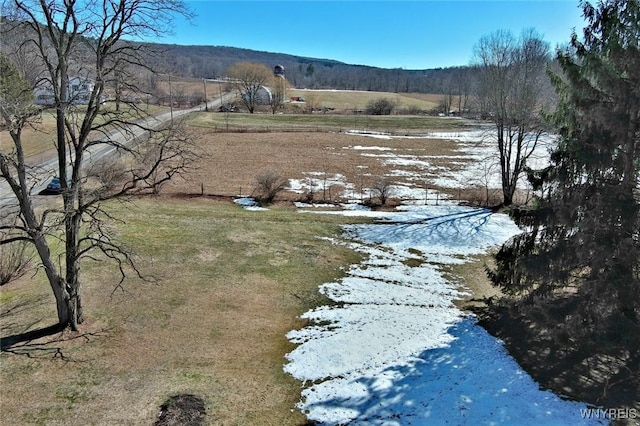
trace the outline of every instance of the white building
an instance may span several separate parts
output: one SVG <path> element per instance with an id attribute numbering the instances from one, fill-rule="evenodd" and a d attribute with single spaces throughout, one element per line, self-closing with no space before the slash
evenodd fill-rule
<path id="1" fill-rule="evenodd" d="M 67 101 L 74 104 L 87 104 L 95 87 L 95 82 L 90 79 L 78 77 L 73 77 L 69 79 L 67 88 L 68 92 L 68 97 Z M 54 91 L 50 84 L 45 85 L 47 86 L 37 88 L 34 92 L 35 96 L 35 103 L 41 105 L 54 105 Z"/>
<path id="2" fill-rule="evenodd" d="M 271 89 L 265 86 L 261 86 L 254 92 L 254 101 L 256 105 L 270 105 L 273 101 L 273 95 Z M 245 93 L 242 96 L 247 102 L 249 94 Z"/>

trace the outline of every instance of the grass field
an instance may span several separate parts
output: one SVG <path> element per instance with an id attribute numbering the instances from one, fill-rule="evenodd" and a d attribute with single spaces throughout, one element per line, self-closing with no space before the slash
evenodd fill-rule
<path id="1" fill-rule="evenodd" d="M 131 204 L 111 204 L 110 211 L 127 223 L 117 226 L 121 240 L 134 247 L 143 272 L 160 280 L 155 284 L 131 279 L 123 291 L 112 292 L 117 281 L 112 263 L 85 264 L 85 307 L 88 317 L 80 333 L 65 333 L 18 349 L 16 354 L 1 354 L 0 409 L 2 424 L 152 424 L 162 401 L 174 393 L 185 392 L 204 396 L 210 424 L 264 424 L 291 425 L 303 422 L 301 414 L 292 409 L 299 396 L 300 385 L 282 371 L 283 355 L 292 349 L 284 334 L 302 325 L 295 317 L 321 301 L 315 287 L 342 274 L 339 268 L 358 260 L 355 254 L 317 237 L 336 235 L 343 220 L 331 216 L 301 215 L 287 208 L 266 212 L 247 212 L 228 202 L 213 202 L 205 197 L 196 199 L 140 199 Z M 54 322 L 55 314 L 47 286 L 41 278 L 27 278 L 2 289 L 2 336 Z"/>
<path id="2" fill-rule="evenodd" d="M 351 111 L 354 110 L 364 110 L 369 102 L 383 98 L 388 100 L 395 104 L 396 110 L 405 110 L 414 109 L 426 111 L 430 111 L 436 109 L 443 96 L 438 94 L 416 94 L 361 91 L 292 89 L 287 89 L 287 97 L 290 98 L 296 96 L 304 97 L 305 103 L 315 108 L 333 108 L 337 110 Z"/>
<path id="3" fill-rule="evenodd" d="M 202 126 L 223 132 L 230 131 L 255 131 L 268 132 L 279 131 L 338 132 L 350 130 L 381 132 L 398 135 L 410 135 L 423 134 L 429 131 L 441 131 L 464 128 L 464 122 L 460 120 L 427 116 L 399 115 L 380 116 L 366 115 L 314 114 L 260 114 L 238 113 L 211 113 L 195 115 L 190 123 L 195 126 Z"/>
<path id="4" fill-rule="evenodd" d="M 287 116 L 228 114 L 246 120 L 247 132 L 221 133 L 215 120 L 222 113 L 201 113 L 191 117 L 194 135 L 205 155 L 193 173 L 164 187 L 159 198 L 139 198 L 130 203 L 109 203 L 108 210 L 123 222 L 113 222 L 113 230 L 135 255 L 143 272 L 158 278 L 157 284 L 131 278 L 121 290 L 114 291 L 119 279 L 114 263 L 89 261 L 83 265 L 85 321 L 79 333 L 68 332 L 30 343 L 0 356 L 0 424 L 43 424 L 150 425 L 156 418 L 160 404 L 175 393 L 192 393 L 205 398 L 209 425 L 300 425 L 306 420 L 293 406 L 300 398 L 301 385 L 283 372 L 284 355 L 293 349 L 284 334 L 303 325 L 296 316 L 325 301 L 317 292 L 317 286 L 343 275 L 343 269 L 359 260 L 358 254 L 320 238 L 340 235 L 340 225 L 350 220 L 343 217 L 298 214 L 289 202 L 302 195 L 285 192 L 268 212 L 248 212 L 230 202 L 230 196 L 251 194 L 258 172 L 272 169 L 288 179 L 304 179 L 310 172 L 344 176 L 347 181 L 355 183 L 389 171 L 375 156 L 363 156 L 353 145 L 374 147 L 383 143 L 376 139 L 324 131 L 303 131 L 306 124 Z M 28 275 L 1 290 L 0 335 L 5 336 L 55 323 L 54 299 L 42 275 Z M 393 147 L 397 155 L 423 153 L 446 157 L 455 156 L 454 143 L 448 140 L 394 139 Z M 413 125 L 417 133 L 446 129 L 465 129 L 464 121 L 417 117 Z M 396 117 L 383 125 L 373 119 L 361 128 L 404 133 L 413 118 Z M 327 129 L 335 125 L 334 117 L 319 115 L 315 125 Z M 339 192 L 331 190 L 316 197 L 336 202 Z M 272 129 L 264 132 L 260 120 L 267 120 Z M 288 131 L 276 131 L 280 125 Z"/>

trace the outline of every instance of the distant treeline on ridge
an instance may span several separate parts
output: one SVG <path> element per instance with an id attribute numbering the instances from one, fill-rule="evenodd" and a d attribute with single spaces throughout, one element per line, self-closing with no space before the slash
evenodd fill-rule
<path id="1" fill-rule="evenodd" d="M 158 61 L 162 68 L 168 68 L 167 72 L 184 77 L 201 78 L 216 78 L 224 75 L 229 67 L 240 61 L 260 63 L 269 66 L 282 65 L 285 69 L 286 79 L 294 86 L 299 88 L 320 89 L 358 90 L 392 92 L 447 93 L 453 80 L 458 83 L 469 79 L 476 69 L 469 67 L 455 67 L 420 70 L 408 70 L 400 68 L 387 69 L 361 65 L 353 65 L 327 59 L 317 59 L 278 53 L 272 53 L 240 48 L 217 46 L 190 46 L 159 44 L 148 45 L 160 54 L 151 61 Z"/>

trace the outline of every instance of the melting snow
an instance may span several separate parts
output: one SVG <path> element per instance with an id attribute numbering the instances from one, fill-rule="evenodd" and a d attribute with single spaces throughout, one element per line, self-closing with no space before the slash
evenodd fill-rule
<path id="1" fill-rule="evenodd" d="M 259 206 L 255 199 L 251 197 L 240 197 L 242 198 L 238 198 L 234 199 L 234 202 L 239 205 L 243 207 L 244 209 L 252 211 L 260 211 L 269 210 L 267 209 Z"/>
<path id="2" fill-rule="evenodd" d="M 320 290 L 336 304 L 320 307 L 302 315 L 313 325 L 288 333 L 287 338 L 298 346 L 286 356 L 285 371 L 305 384 L 298 407 L 310 420 L 327 425 L 341 424 L 398 426 L 413 425 L 570 425 L 605 424 L 603 419 L 585 419 L 580 414 L 588 407 L 582 403 L 567 401 L 550 392 L 542 390 L 505 350 L 502 343 L 477 325 L 474 317 L 465 314 L 452 303 L 464 292 L 442 272 L 446 265 L 459 264 L 502 243 L 520 231 L 506 215 L 446 203 L 440 206 L 420 206 L 419 197 L 426 189 L 400 185 L 393 187 L 403 197 L 415 197 L 416 205 L 403 207 L 394 212 L 378 212 L 346 205 L 341 210 L 323 211 L 312 204 L 297 204 L 301 212 L 365 216 L 376 219 L 376 223 L 344 226 L 344 239 L 332 241 L 362 252 L 367 260 L 351 267 L 343 280 L 322 284 Z M 441 186 L 469 186 L 475 178 L 488 176 L 487 163 L 479 160 L 491 155 L 486 144 L 481 143 L 487 131 L 429 134 L 429 138 L 439 137 L 458 140 L 464 155 L 477 160 L 463 163 L 462 171 L 452 172 L 438 179 Z M 316 190 L 333 185 L 353 188 L 342 175 L 309 173 L 304 181 L 291 180 L 290 185 L 293 191 Z M 381 155 L 362 153 L 401 166 L 428 166 L 429 156 L 403 158 L 392 153 Z M 235 201 L 246 208 L 259 209 L 252 199 L 242 198 Z M 381 147 L 351 147 L 359 150 L 392 151 Z M 394 170 L 394 176 L 411 176 L 401 170 Z M 373 137 L 392 138 L 384 134 L 367 135 Z M 536 161 L 545 162 L 541 154 Z"/>
<path id="3" fill-rule="evenodd" d="M 583 404 L 565 401 L 552 393 L 540 390 L 538 386 L 505 351 L 501 343 L 476 324 L 474 317 L 463 314 L 452 302 L 461 295 L 459 288 L 445 277 L 442 270 L 443 265 L 462 262 L 499 244 L 520 231 L 507 216 L 477 209 L 449 205 L 445 206 L 408 206 L 397 212 L 376 214 L 378 223 L 345 226 L 345 240 L 333 242 L 347 245 L 365 254 L 367 260 L 351 267 L 345 279 L 321 285 L 321 291 L 338 304 L 318 308 L 303 314 L 313 325 L 289 333 L 288 338 L 299 346 L 287 355 L 286 371 L 306 384 L 298 407 L 312 420 L 322 424 L 413 425 L 451 424 L 456 425 L 497 424 L 539 425 L 543 424 L 566 425 L 595 424 L 581 418 L 580 410 L 587 407 Z"/>

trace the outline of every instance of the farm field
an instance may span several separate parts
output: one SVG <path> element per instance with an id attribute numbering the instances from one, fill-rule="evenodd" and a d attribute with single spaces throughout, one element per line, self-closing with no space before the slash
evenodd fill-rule
<path id="1" fill-rule="evenodd" d="M 192 122 L 193 126 L 202 126 L 219 131 L 339 131 L 347 129 L 367 129 L 373 131 L 388 132 L 396 134 L 416 134 L 428 129 L 432 131 L 459 128 L 460 124 L 454 120 L 447 121 L 436 117 L 403 115 L 381 116 L 330 114 L 302 114 L 303 110 L 308 107 L 329 108 L 348 106 L 348 110 L 363 110 L 370 100 L 382 97 L 397 101 L 400 106 L 406 108 L 413 106 L 422 110 L 430 110 L 440 95 L 418 94 L 400 94 L 380 92 L 312 91 L 290 89 L 290 96 L 305 96 L 309 99 L 308 103 L 286 106 L 289 113 L 273 115 L 266 108 L 260 113 L 253 114 L 243 113 L 234 113 L 230 114 L 216 113 L 196 115 Z M 23 137 L 26 155 L 33 157 L 35 162 L 43 155 L 50 155 L 54 148 L 55 117 L 52 110 L 44 110 L 35 124 L 25 129 Z M 181 84 L 188 93 L 199 93 L 204 97 L 202 82 L 186 80 L 175 84 Z M 150 114 L 156 114 L 170 110 L 168 106 L 142 105 L 142 109 Z M 10 147 L 12 143 L 7 130 L 0 130 L 0 145 Z M 113 102 L 108 102 L 106 108 L 115 109 Z"/>
<path id="2" fill-rule="evenodd" d="M 293 201 L 314 202 L 330 210 L 326 203 L 367 202 L 367 190 L 379 176 L 390 176 L 397 187 L 388 207 L 372 213 L 386 214 L 399 203 L 436 206 L 439 200 L 455 212 L 454 201 L 472 194 L 459 188 L 473 185 L 466 177 L 454 185 L 444 184 L 475 161 L 456 138 L 474 125 L 459 119 L 427 119 L 413 136 L 402 136 L 406 123 L 386 130 L 398 136 L 380 135 L 373 121 L 356 131 L 313 131 L 254 128 L 229 133 L 221 132 L 213 119 L 226 114 L 201 112 L 188 119 L 194 136 L 204 155 L 190 175 L 165 185 L 157 197 L 139 197 L 128 203 L 109 203 L 108 211 L 123 222 L 113 222 L 113 231 L 131 248 L 143 272 L 156 281 L 145 281 L 132 276 L 121 289 L 116 268 L 107 262 L 87 262 L 84 266 L 84 303 L 87 320 L 79 333 L 65 333 L 36 341 L 0 355 L 0 389 L 12 388 L 0 398 L 1 423 L 16 424 L 119 424 L 150 425 L 157 418 L 161 405 L 173 394 L 194 394 L 204 398 L 208 425 L 272 424 L 301 425 L 307 421 L 298 408 L 303 385 L 283 370 L 286 358 L 297 346 L 286 336 L 293 330 L 301 330 L 315 323 L 301 316 L 313 308 L 337 303 L 319 292 L 318 285 L 344 280 L 353 266 L 371 255 L 337 242 L 345 225 L 369 224 L 370 219 L 340 215 L 301 214 Z M 51 294 L 42 277 L 29 275 L 1 289 L 0 333 L 4 336 L 47 325 L 55 321 Z M 248 211 L 231 202 L 236 197 L 253 195 L 258 173 L 271 170 L 289 181 L 289 186 L 266 211 Z M 437 266 L 456 285 L 463 284 L 474 293 L 455 297 L 474 298 L 494 292 L 482 278 L 485 256 L 463 263 Z M 397 267 L 419 270 L 432 266 L 414 257 L 429 250 L 426 244 L 405 261 L 391 249 L 384 249 Z"/>
<path id="3" fill-rule="evenodd" d="M 311 132 L 341 132 L 349 130 L 358 130 L 372 132 L 382 132 L 397 135 L 419 135 L 429 131 L 462 130 L 471 126 L 466 120 L 451 118 L 441 118 L 428 116 L 396 115 L 383 116 L 342 114 L 253 114 L 241 113 L 221 113 L 199 114 L 191 119 L 191 124 L 195 126 L 202 126 L 215 131 L 225 132 L 229 131 L 244 132 L 248 131 L 257 132 L 289 131 L 298 132 L 302 131 Z"/>
<path id="4" fill-rule="evenodd" d="M 232 196 L 252 194 L 256 184 L 256 176 L 262 171 L 272 171 L 287 179 L 304 180 L 312 176 L 328 179 L 323 192 L 314 194 L 314 201 L 344 202 L 341 195 L 344 188 L 335 188 L 331 191 L 336 176 L 340 176 L 343 181 L 368 186 L 378 177 L 393 170 L 394 164 L 381 162 L 375 153 L 380 144 L 380 140 L 356 134 L 326 132 L 299 132 L 219 133 L 198 127 L 194 131 L 202 146 L 206 150 L 207 166 L 198 168 L 191 173 L 187 179 L 174 181 L 162 191 L 192 194 L 198 194 L 204 189 L 204 194 Z M 394 152 L 398 155 L 427 155 L 435 157 L 432 172 L 445 163 L 454 168 L 460 164 L 452 164 L 452 158 L 460 157 L 460 161 L 468 161 L 457 151 L 455 142 L 444 139 L 399 138 L 392 141 Z M 300 198 L 303 194 L 287 192 L 280 197 L 290 201 Z M 202 118 L 207 119 L 210 115 L 203 114 L 193 120 L 198 123 Z M 417 173 L 423 171 L 417 164 L 414 169 Z"/>
<path id="5" fill-rule="evenodd" d="M 206 396 L 208 419 L 211 424 L 268 424 L 291 425 L 304 423 L 304 417 L 294 406 L 300 396 L 300 384 L 282 370 L 285 355 L 295 347 L 285 337 L 287 332 L 307 324 L 297 316 L 327 300 L 316 291 L 319 285 L 344 275 L 343 268 L 360 260 L 361 254 L 319 238 L 339 236 L 341 225 L 364 219 L 298 214 L 290 203 L 303 197 L 302 193 L 284 192 L 269 212 L 249 212 L 230 202 L 232 196 L 251 194 L 255 185 L 255 177 L 261 170 L 273 170 L 292 180 L 303 181 L 311 173 L 344 176 L 344 181 L 356 182 L 368 175 L 384 174 L 391 167 L 353 147 L 379 147 L 380 141 L 356 135 L 316 132 L 220 133 L 200 125 L 193 127 L 194 135 L 206 154 L 198 168 L 184 180 L 178 180 L 163 188 L 159 197 L 139 198 L 130 203 L 110 203 L 109 211 L 124 222 L 114 224 L 114 230 L 133 250 L 143 271 L 159 279 L 155 284 L 131 278 L 122 289 L 116 289 L 119 277 L 113 263 L 85 263 L 84 301 L 87 320 L 78 334 L 68 332 L 35 342 L 1 355 L 0 410 L 4 424 L 73 424 L 80 418 L 94 424 L 151 424 L 164 400 L 175 393 L 188 392 Z M 0 333 L 4 336 L 47 325 L 56 320 L 49 288 L 42 276 L 28 275 L 2 289 Z M 399 139 L 393 147 L 404 152 L 427 151 L 435 155 L 455 154 L 453 142 L 435 139 L 426 146 L 424 140 Z M 315 194 L 316 201 L 339 201 L 343 189 L 330 184 Z M 201 113 L 192 119 L 197 124 L 214 114 Z M 435 127 L 452 125 L 445 121 Z"/>
<path id="6" fill-rule="evenodd" d="M 425 111 L 430 111 L 436 109 L 443 98 L 442 94 L 408 93 L 399 93 L 353 90 L 317 90 L 291 87 L 286 89 L 287 109 L 295 111 L 292 107 L 297 106 L 297 110 L 301 110 L 305 107 L 314 108 L 327 108 L 334 109 L 340 112 L 359 110 L 364 110 L 369 102 L 383 97 L 393 102 L 398 110 L 408 110 L 415 109 Z M 178 78 L 172 82 L 173 91 L 192 96 L 204 97 L 205 84 L 202 80 L 196 79 Z M 223 83 L 212 81 L 206 83 L 207 96 L 210 100 L 230 89 Z M 293 97 L 304 97 L 305 103 L 298 103 L 288 101 Z M 159 84 L 167 94 L 169 91 L 168 81 L 163 81 Z"/>
<path id="7" fill-rule="evenodd" d="M 369 102 L 382 98 L 392 101 L 396 106 L 396 110 L 405 110 L 416 109 L 426 111 L 430 111 L 436 109 L 443 96 L 438 94 L 404 93 L 397 93 L 362 91 L 334 90 L 322 90 L 300 89 L 295 88 L 286 90 L 288 98 L 295 97 L 303 97 L 307 103 L 313 107 L 322 108 L 331 108 L 344 111 L 355 110 L 364 110 Z"/>

